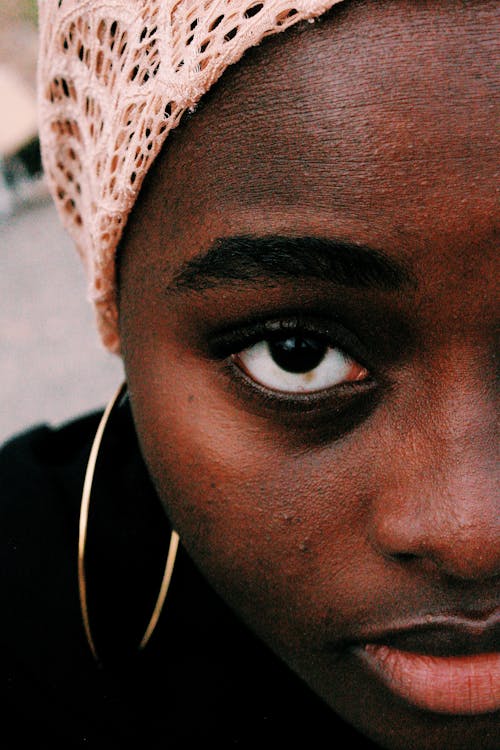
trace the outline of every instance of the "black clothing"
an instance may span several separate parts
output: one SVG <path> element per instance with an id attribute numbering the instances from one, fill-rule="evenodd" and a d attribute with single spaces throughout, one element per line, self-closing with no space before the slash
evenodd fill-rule
<path id="1" fill-rule="evenodd" d="M 0 652 L 1 676 L 0 705 L 0 747 L 4 750 L 23 748 L 136 748 L 143 750 L 205 747 L 278 748 L 301 743 L 308 748 L 374 747 L 342 722 L 241 623 L 204 580 L 181 545 L 165 607 L 153 637 L 143 652 L 136 651 L 158 595 L 170 536 L 170 527 L 141 460 L 126 403 L 120 407 L 100 453 L 90 508 L 86 564 L 90 622 L 103 667 L 96 666 L 85 639 L 78 598 L 77 563 L 79 509 L 84 472 L 99 417 L 96 413 L 57 429 L 38 427 L 7 443 L 0 453 Z"/>

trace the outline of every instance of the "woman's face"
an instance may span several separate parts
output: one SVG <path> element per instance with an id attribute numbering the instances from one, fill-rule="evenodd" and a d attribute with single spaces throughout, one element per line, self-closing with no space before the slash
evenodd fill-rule
<path id="1" fill-rule="evenodd" d="M 311 28 L 270 40 L 229 71 L 193 118 L 172 136 L 137 204 L 123 244 L 120 311 L 121 334 L 132 407 L 144 455 L 161 498 L 188 551 L 214 586 L 241 616 L 332 708 L 386 748 L 494 748 L 498 741 L 499 676 L 498 651 L 499 508 L 496 479 L 495 325 L 498 312 L 498 244 L 495 236 L 498 80 L 492 63 L 497 3 L 430 2 L 360 2 L 347 4 Z"/>

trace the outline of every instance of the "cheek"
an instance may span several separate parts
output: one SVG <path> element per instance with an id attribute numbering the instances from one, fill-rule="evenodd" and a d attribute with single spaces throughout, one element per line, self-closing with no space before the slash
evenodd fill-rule
<path id="1" fill-rule="evenodd" d="M 303 632 L 320 643 L 324 630 L 343 632 L 351 621 L 359 587 L 359 558 L 366 559 L 364 525 L 366 472 L 353 465 L 352 453 L 348 444 L 299 453 L 286 450 L 270 423 L 247 412 L 240 404 L 235 404 L 202 367 L 182 369 L 182 379 L 173 367 L 164 366 L 161 379 L 152 375 L 155 370 L 129 369 L 129 387 L 136 424 L 144 455 L 164 506 L 189 553 L 220 594 L 244 617 L 249 624 L 280 651 L 298 648 Z"/>

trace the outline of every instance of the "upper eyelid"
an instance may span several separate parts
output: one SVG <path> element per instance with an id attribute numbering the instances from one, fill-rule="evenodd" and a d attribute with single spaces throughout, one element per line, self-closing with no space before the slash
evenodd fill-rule
<path id="1" fill-rule="evenodd" d="M 339 348 L 369 370 L 372 369 L 369 353 L 363 342 L 347 328 L 339 322 L 316 317 L 284 316 L 277 316 L 250 323 L 237 324 L 216 334 L 212 341 L 212 349 L 217 357 L 224 358 L 242 351 L 259 341 L 286 335 L 287 331 L 291 333 L 303 332 L 312 337 L 316 336 L 333 348 Z"/>

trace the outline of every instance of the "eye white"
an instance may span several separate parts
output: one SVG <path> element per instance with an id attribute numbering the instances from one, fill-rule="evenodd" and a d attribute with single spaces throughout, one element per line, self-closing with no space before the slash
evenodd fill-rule
<path id="1" fill-rule="evenodd" d="M 269 341 L 263 340 L 233 356 L 233 361 L 252 379 L 257 383 L 271 390 L 286 393 L 310 393 L 327 389 L 346 382 L 350 382 L 363 379 L 367 372 L 344 352 L 338 348 L 326 346 L 321 360 L 316 366 L 305 372 L 291 372 L 286 370 L 275 361 Z"/>

